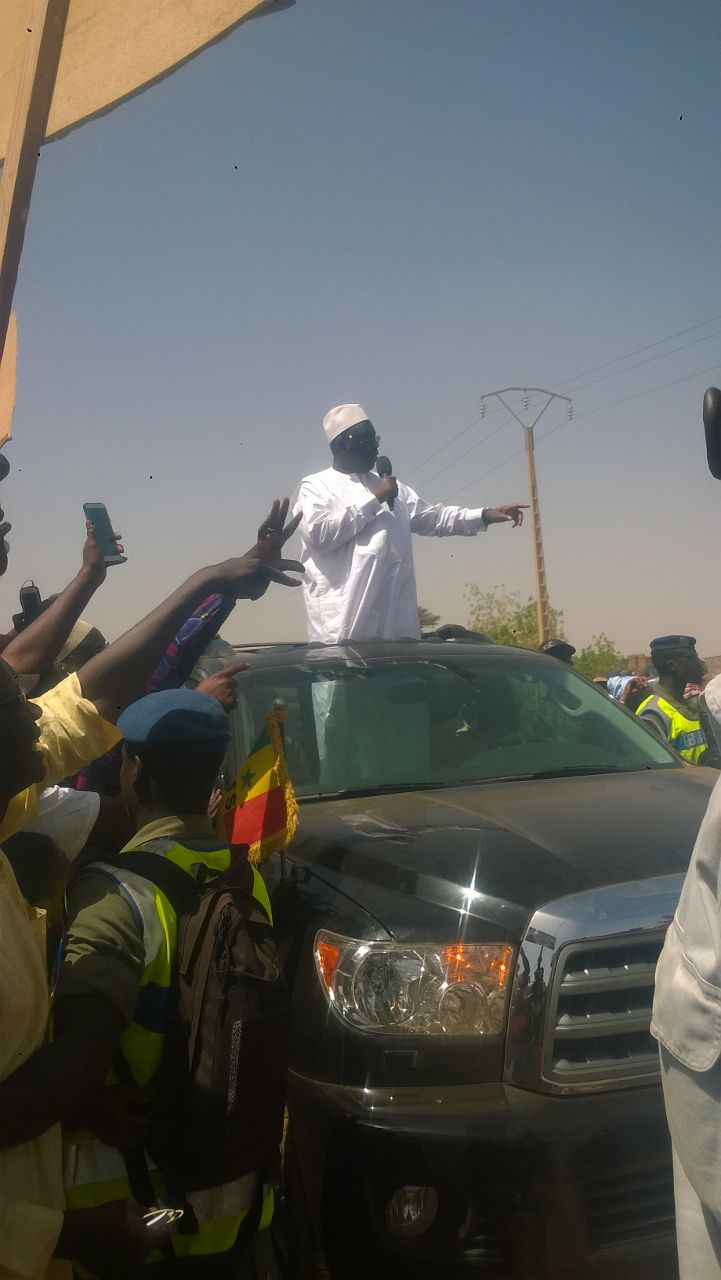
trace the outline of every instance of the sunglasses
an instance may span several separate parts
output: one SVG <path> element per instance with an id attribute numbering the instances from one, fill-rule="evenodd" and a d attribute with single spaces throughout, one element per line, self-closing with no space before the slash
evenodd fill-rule
<path id="1" fill-rule="evenodd" d="M 381 437 L 377 434 L 373 428 L 365 428 L 359 431 L 350 430 L 345 433 L 345 439 L 349 442 L 357 445 L 374 444 L 380 443 Z"/>

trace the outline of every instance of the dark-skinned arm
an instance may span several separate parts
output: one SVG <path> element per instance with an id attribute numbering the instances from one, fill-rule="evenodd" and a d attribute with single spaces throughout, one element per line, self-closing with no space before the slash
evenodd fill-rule
<path id="1" fill-rule="evenodd" d="M 11 639 L 3 651 L 3 658 L 17 674 L 41 675 L 48 671 L 66 642 L 73 627 L 106 577 L 107 568 L 96 540 L 94 525 L 89 521 L 81 569 L 72 581 L 36 619 Z"/>
<path id="2" fill-rule="evenodd" d="M 99 996 L 74 996 L 58 1002 L 55 1014 L 55 1038 L 32 1056 L 0 1085 L 0 1147 L 12 1146 L 30 1140 L 59 1122 L 68 1121 L 85 1110 L 88 1099 L 94 1097 L 102 1087 L 112 1064 L 114 1051 L 126 1023 L 119 1011 Z"/>
<path id="3" fill-rule="evenodd" d="M 286 498 L 282 503 L 276 500 L 269 515 L 260 527 L 257 542 L 245 556 L 203 569 L 194 574 L 161 605 L 118 640 L 80 669 L 78 675 L 83 695 L 96 706 L 105 719 L 113 722 L 125 706 L 143 695 L 147 683 L 179 628 L 198 604 L 210 594 L 217 593 L 236 599 L 256 600 L 264 594 L 272 581 L 287 586 L 299 586 L 299 581 L 288 576 L 288 572 L 301 574 L 304 570 L 300 563 L 282 558 L 283 547 L 297 527 L 298 519 L 285 526 L 289 502 Z"/>

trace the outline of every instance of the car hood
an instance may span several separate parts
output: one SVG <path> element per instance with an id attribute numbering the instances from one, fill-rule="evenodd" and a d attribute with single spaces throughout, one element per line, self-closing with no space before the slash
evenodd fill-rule
<path id="1" fill-rule="evenodd" d="M 289 854 L 343 894 L 363 904 L 391 933 L 404 934 L 425 918 L 430 930 L 438 921 L 438 911 L 464 914 L 473 933 L 473 920 L 492 925 L 496 935 L 519 937 L 530 915 L 543 903 L 596 887 L 685 872 L 716 775 L 712 770 L 683 768 L 622 774 L 477 784 L 457 788 L 309 802 L 302 804 L 300 829 Z"/>

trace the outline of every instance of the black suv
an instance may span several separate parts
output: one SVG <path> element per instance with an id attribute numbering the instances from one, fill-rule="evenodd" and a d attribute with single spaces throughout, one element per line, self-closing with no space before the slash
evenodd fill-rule
<path id="1" fill-rule="evenodd" d="M 538 653 L 486 644 L 431 641 L 272 646 L 250 650 L 251 669 L 240 677 L 231 771 L 249 749 L 275 699 L 286 705 L 286 754 L 300 805 L 300 830 L 290 849 L 264 866 L 293 995 L 294 1025 L 287 1166 L 299 1275 L 311 1275 L 319 1257 L 336 1280 L 473 1276 L 659 1279 L 675 1273 L 671 1163 L 650 1019 L 655 964 L 716 774 L 685 765 L 632 716 L 567 666 Z"/>

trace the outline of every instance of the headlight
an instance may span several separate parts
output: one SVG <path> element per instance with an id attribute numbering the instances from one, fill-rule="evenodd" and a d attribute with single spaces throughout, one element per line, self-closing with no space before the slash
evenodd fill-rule
<path id="1" fill-rule="evenodd" d="M 332 1008 L 341 1019 L 359 1031 L 408 1035 L 416 1034 L 472 1036 L 502 1033 L 509 989 L 513 948 L 507 944 L 424 944 L 420 946 L 381 942 L 364 942 L 321 930 L 315 939 L 315 957 L 318 975 Z"/>

